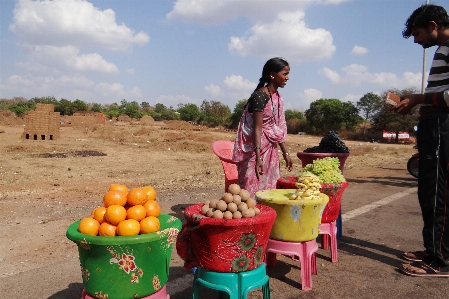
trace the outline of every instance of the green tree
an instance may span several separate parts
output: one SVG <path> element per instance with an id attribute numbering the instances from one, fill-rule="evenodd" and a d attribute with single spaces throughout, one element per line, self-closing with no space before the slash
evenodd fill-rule
<path id="1" fill-rule="evenodd" d="M 419 107 L 417 106 L 413 108 L 410 114 L 406 115 L 401 115 L 394 112 L 387 106 L 383 104 L 382 108 L 373 116 L 373 127 L 377 130 L 385 130 L 397 133 L 396 134 L 396 142 L 398 142 L 398 135 L 400 131 L 406 131 L 410 133 L 414 131 L 414 127 L 418 124 L 418 113 Z M 417 88 L 408 88 L 401 90 L 395 89 L 391 89 L 383 92 L 381 97 L 384 103 L 386 98 L 386 94 L 388 91 L 399 95 L 404 96 L 408 94 L 413 94 L 418 93 Z"/>
<path id="2" fill-rule="evenodd" d="M 61 115 L 73 115 L 74 111 L 72 104 L 69 100 L 62 98 L 58 103 L 58 105 L 54 107 L 56 112 L 60 112 Z"/>
<path id="3" fill-rule="evenodd" d="M 172 108 L 174 107 L 171 107 L 167 108 L 164 104 L 158 103 L 157 103 L 154 108 L 154 112 L 148 114 L 150 115 L 156 120 L 176 120 L 180 119 L 179 113 Z"/>
<path id="4" fill-rule="evenodd" d="M 58 101 L 56 100 L 54 96 L 49 96 L 47 97 L 42 97 L 38 98 L 36 97 L 31 99 L 31 101 L 34 101 L 36 103 L 48 104 L 52 104 L 56 107 L 58 105 Z"/>
<path id="5" fill-rule="evenodd" d="M 97 103 L 93 103 L 90 109 L 91 111 L 96 112 L 102 112 L 103 110 L 103 109 L 102 105 Z"/>
<path id="6" fill-rule="evenodd" d="M 218 125 L 226 126 L 228 121 L 231 116 L 231 112 L 228 106 L 221 103 L 222 102 L 214 101 L 209 102 L 204 99 L 200 107 L 201 113 L 201 118 L 202 122 L 209 126 L 220 126 Z"/>
<path id="7" fill-rule="evenodd" d="M 349 130 L 353 129 L 355 125 L 361 119 L 358 115 L 358 110 L 351 102 L 343 103 L 337 99 L 320 99 L 311 103 L 310 108 L 305 111 L 305 117 L 311 129 L 314 133 L 324 133 L 331 130 L 335 130 L 337 131 L 344 126 Z"/>
<path id="8" fill-rule="evenodd" d="M 359 100 L 356 104 L 356 105 L 364 119 L 363 133 L 365 136 L 366 126 L 366 122 L 368 121 L 372 121 L 373 115 L 374 115 L 381 109 L 382 105 L 382 101 L 381 97 L 371 92 L 366 94 L 361 98 Z"/>
<path id="9" fill-rule="evenodd" d="M 183 104 L 179 104 L 178 107 L 177 112 L 179 112 L 180 119 L 186 121 L 190 121 L 195 122 L 199 119 L 200 115 L 200 111 L 197 105 L 189 103 L 185 105 Z"/>
<path id="10" fill-rule="evenodd" d="M 26 99 L 22 97 L 15 97 L 10 100 L 5 98 L 0 100 L 0 110 L 8 110 L 14 113 L 18 116 L 20 116 L 24 115 L 29 111 L 31 111 L 35 109 L 35 102 L 33 101 L 29 101 Z"/>
<path id="11" fill-rule="evenodd" d="M 149 111 L 153 110 L 153 108 L 149 103 L 144 101 L 145 102 L 142 102 L 140 106 L 141 106 L 142 110 L 146 113 Z"/>
<path id="12" fill-rule="evenodd" d="M 157 113 L 161 114 L 167 110 L 167 108 L 164 104 L 160 103 L 157 103 L 154 108 L 154 111 Z"/>
<path id="13" fill-rule="evenodd" d="M 140 119 L 143 115 L 143 113 L 144 112 L 140 111 L 140 107 L 138 103 L 136 101 L 128 102 L 124 99 L 121 101 L 121 105 L 119 106 L 120 114 L 125 114 L 132 118 L 136 119 Z"/>
<path id="14" fill-rule="evenodd" d="M 295 118 L 299 120 L 304 119 L 304 114 L 301 112 L 297 110 L 294 110 L 288 109 L 286 110 L 285 111 L 285 117 L 286 121 L 293 119 L 295 119 Z"/>
<path id="15" fill-rule="evenodd" d="M 78 111 L 88 111 L 88 106 L 85 102 L 78 99 L 76 99 L 72 104 L 72 109 L 74 112 L 72 114 Z"/>
<path id="16" fill-rule="evenodd" d="M 120 115 L 120 109 L 118 104 L 117 103 L 113 103 L 113 104 L 108 105 L 105 107 L 105 111 L 104 113 L 109 119 L 116 118 Z"/>
<path id="17" fill-rule="evenodd" d="M 235 129 L 237 128 L 244 111 L 247 100 L 245 99 L 237 102 L 232 114 L 230 118 L 230 123 L 229 127 L 233 129 Z"/>
<path id="18" fill-rule="evenodd" d="M 348 131 L 354 131 L 355 127 L 360 123 L 363 121 L 359 114 L 359 111 L 357 107 L 351 102 L 342 102 L 343 114 L 343 124 Z"/>

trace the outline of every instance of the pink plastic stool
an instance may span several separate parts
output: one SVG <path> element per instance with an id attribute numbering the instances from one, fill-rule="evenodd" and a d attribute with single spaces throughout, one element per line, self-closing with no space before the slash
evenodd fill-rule
<path id="1" fill-rule="evenodd" d="M 329 238 L 330 240 L 331 259 L 333 263 L 338 261 L 337 244 L 337 228 L 336 221 L 331 221 L 333 222 L 325 223 L 321 223 L 319 227 L 319 234 L 322 235 L 321 242 L 321 246 L 324 250 L 329 248 Z"/>
<path id="2" fill-rule="evenodd" d="M 298 257 L 301 264 L 301 283 L 303 291 L 307 291 L 312 289 L 312 274 L 317 274 L 316 257 L 316 253 L 318 249 L 318 246 L 315 239 L 309 241 L 303 242 L 287 242 L 270 239 L 268 241 L 266 252 L 266 263 L 268 267 L 274 267 L 276 263 L 276 254 L 282 254 L 291 256 L 295 260 L 299 260 L 293 257 Z"/>
<path id="3" fill-rule="evenodd" d="M 145 297 L 139 298 L 142 299 L 169 299 L 170 297 L 166 292 L 166 287 L 165 285 L 162 289 L 155 293 L 151 295 Z M 83 289 L 82 294 L 82 298 L 80 299 L 94 299 L 96 298 L 92 297 Z"/>

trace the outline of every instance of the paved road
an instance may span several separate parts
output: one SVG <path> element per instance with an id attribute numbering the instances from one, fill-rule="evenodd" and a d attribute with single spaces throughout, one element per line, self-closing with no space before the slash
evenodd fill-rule
<path id="1" fill-rule="evenodd" d="M 338 242 L 339 261 L 335 263 L 330 262 L 330 252 L 319 248 L 317 257 L 318 275 L 313 276 L 313 290 L 306 292 L 300 291 L 300 272 L 299 263 L 283 256 L 278 257 L 276 268 L 269 268 L 267 272 L 270 277 L 271 298 L 280 299 L 307 298 L 404 298 L 449 298 L 449 280 L 445 278 L 419 278 L 403 275 L 396 268 L 403 262 L 398 256 L 405 250 L 422 250 L 420 232 L 422 222 L 416 197 L 416 180 L 401 170 L 396 170 L 386 177 L 374 174 L 361 178 L 347 177 L 350 184 L 343 197 L 343 236 Z M 17 299 L 38 298 L 58 299 L 81 298 L 82 283 L 77 253 L 74 251 L 73 258 L 50 264 L 44 267 L 0 279 L 0 298 Z M 182 262 L 174 251 L 167 288 L 171 299 L 182 299 L 191 298 L 193 274 L 182 268 Z M 177 216 L 182 217 L 182 209 L 189 205 L 202 201 L 197 198 L 174 194 L 162 207 Z M 262 298 L 260 290 L 252 291 L 249 298 Z M 212 292 L 204 292 L 202 298 L 216 298 L 216 294 Z M 218 196 L 222 194 L 221 190 L 211 191 L 211 196 Z"/>

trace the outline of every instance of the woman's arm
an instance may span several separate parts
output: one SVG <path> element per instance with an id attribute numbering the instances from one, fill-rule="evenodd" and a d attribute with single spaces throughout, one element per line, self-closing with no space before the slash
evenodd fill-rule
<path id="1" fill-rule="evenodd" d="M 289 172 L 290 171 L 292 170 L 292 161 L 289 153 L 288 150 L 287 150 L 284 142 L 280 143 L 279 144 L 279 145 L 282 151 L 282 155 L 286 163 L 286 166 Z"/>
<path id="2" fill-rule="evenodd" d="M 263 116 L 263 112 L 259 112 L 255 111 L 254 113 L 253 111 L 254 129 L 254 147 L 256 158 L 256 175 L 259 180 L 259 175 L 263 175 L 263 162 L 261 154 L 261 138 L 262 132 Z"/>

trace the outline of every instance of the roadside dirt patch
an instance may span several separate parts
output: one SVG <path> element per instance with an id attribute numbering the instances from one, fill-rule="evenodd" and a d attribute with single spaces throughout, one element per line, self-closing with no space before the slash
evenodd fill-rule
<path id="1" fill-rule="evenodd" d="M 38 157 L 45 158 L 59 158 L 78 157 L 91 157 L 102 156 L 106 156 L 106 154 L 101 152 L 88 150 L 84 150 L 82 151 L 72 151 L 61 153 L 43 153 L 38 155 Z"/>
<path id="2" fill-rule="evenodd" d="M 223 191 L 224 177 L 221 164 L 210 148 L 214 140 L 233 140 L 236 132 L 207 130 L 162 130 L 163 124 L 155 122 L 153 126 L 123 124 L 119 125 L 95 125 L 82 128 L 61 127 L 59 140 L 22 140 L 23 125 L 0 125 L 0 130 L 6 131 L 0 135 L 0 222 L 1 228 L 0 259 L 2 266 L 0 277 L 6 277 L 43 266 L 50 261 L 62 261 L 76 254 L 76 246 L 65 237 L 65 231 L 72 222 L 90 214 L 91 210 L 99 205 L 106 190 L 113 183 L 122 183 L 130 188 L 151 184 L 158 192 L 157 199 L 161 204 L 163 213 L 173 213 L 173 202 L 198 203 L 210 198 L 218 197 Z M 369 177 L 374 171 L 388 175 L 392 171 L 406 172 L 406 161 L 415 151 L 411 145 L 385 144 L 345 141 L 351 152 L 345 164 L 345 177 Z M 281 165 L 282 176 L 298 175 L 301 170 L 300 162 L 294 153 L 319 144 L 320 136 L 310 136 L 288 135 L 286 144 L 294 162 L 293 172 L 289 172 Z M 173 127 L 179 126 L 181 122 L 174 122 Z M 177 215 L 182 218 L 181 207 Z M 367 193 L 377 191 L 367 189 Z"/>

